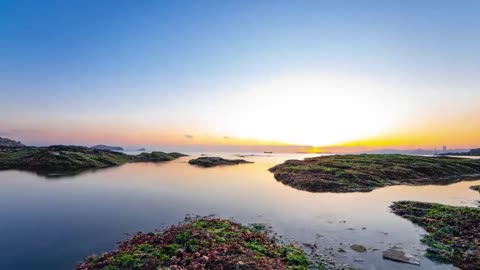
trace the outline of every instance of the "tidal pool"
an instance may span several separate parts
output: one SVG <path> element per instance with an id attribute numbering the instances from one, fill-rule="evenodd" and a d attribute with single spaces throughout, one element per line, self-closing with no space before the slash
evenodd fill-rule
<path id="1" fill-rule="evenodd" d="M 322 253 L 331 254 L 338 263 L 345 263 L 367 269 L 453 269 L 452 266 L 434 263 L 421 255 L 426 248 L 420 241 L 423 229 L 391 213 L 388 207 L 395 200 L 414 200 L 464 206 L 476 206 L 480 196 L 478 192 L 468 189 L 472 185 L 479 185 L 480 181 L 465 181 L 446 186 L 396 186 L 383 188 L 367 193 L 311 193 L 294 189 L 276 181 L 267 169 L 287 159 L 301 159 L 311 155 L 295 154 L 282 154 L 247 156 L 242 158 L 256 163 L 224 167 L 201 168 L 190 165 L 186 162 L 199 154 L 163 163 L 134 163 L 112 168 L 88 172 L 76 176 L 56 178 L 46 178 L 32 173 L 16 171 L 0 171 L 0 269 L 72 269 L 79 261 L 92 254 L 113 249 L 118 241 L 127 239 L 129 233 L 161 229 L 183 220 L 186 215 L 215 215 L 245 223 L 261 222 L 267 223 L 286 240 L 301 243 L 316 243 Z M 400 264 L 382 259 L 382 251 L 395 245 L 420 259 L 421 266 Z M 348 247 L 353 244 L 361 244 L 369 249 L 364 253 L 357 253 Z M 228 158 L 239 158 L 233 154 L 212 154 Z M 347 252 L 337 252 L 342 248 Z"/>

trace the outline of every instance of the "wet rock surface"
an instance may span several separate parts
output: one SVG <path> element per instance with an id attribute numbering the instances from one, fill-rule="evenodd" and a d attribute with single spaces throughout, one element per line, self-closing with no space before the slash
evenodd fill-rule
<path id="1" fill-rule="evenodd" d="M 407 254 L 401 250 L 397 249 L 389 249 L 385 251 L 384 250 L 382 255 L 384 259 L 402 263 L 410 264 L 415 265 L 420 265 L 420 261 L 411 255 Z"/>

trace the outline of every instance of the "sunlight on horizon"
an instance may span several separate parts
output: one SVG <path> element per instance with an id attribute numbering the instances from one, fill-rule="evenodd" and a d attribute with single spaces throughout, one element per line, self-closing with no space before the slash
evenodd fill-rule
<path id="1" fill-rule="evenodd" d="M 291 144 L 321 146 L 337 144 L 378 135 L 388 131 L 406 116 L 400 96 L 391 97 L 389 92 L 393 91 L 387 84 L 333 74 L 312 74 L 279 78 L 254 86 L 247 90 L 231 96 L 219 110 L 227 112 L 222 118 L 229 120 L 219 127 L 225 127 L 226 133 L 242 137 L 274 140 Z"/>

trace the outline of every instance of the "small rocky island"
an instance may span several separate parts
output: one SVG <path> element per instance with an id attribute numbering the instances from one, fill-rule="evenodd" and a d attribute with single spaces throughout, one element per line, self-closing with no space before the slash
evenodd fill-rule
<path id="1" fill-rule="evenodd" d="M 164 269 L 256 269 L 260 270 L 269 269 L 295 269 L 299 270 L 316 269 L 324 269 L 323 262 L 311 260 L 303 250 L 293 245 L 284 244 L 272 236 L 258 225 L 244 226 L 228 220 L 203 218 L 194 220 L 171 227 L 162 232 L 148 233 L 136 233 L 131 240 L 121 243 L 117 250 L 91 257 L 77 267 L 77 270 L 112 269 L 141 269 L 145 270 Z"/>
<path id="2" fill-rule="evenodd" d="M 226 159 L 219 157 L 198 157 L 200 158 L 193 159 L 188 162 L 189 164 L 202 167 L 210 167 L 226 165 L 236 165 L 246 163 L 254 163 L 252 162 L 241 159 Z"/>
<path id="3" fill-rule="evenodd" d="M 270 169 L 278 181 L 298 189 L 313 192 L 368 192 L 380 187 L 403 184 L 407 185 L 450 184 L 465 179 L 473 179 L 480 177 L 480 160 L 459 158 L 413 156 L 393 154 L 363 154 L 361 155 L 337 155 L 308 158 L 301 160 L 288 160 Z"/>
<path id="4" fill-rule="evenodd" d="M 56 145 L 47 147 L 16 147 L 0 148 L 0 170 L 16 169 L 36 172 L 41 175 L 68 174 L 75 174 L 88 169 L 97 169 L 121 165 L 130 162 L 149 162 L 170 161 L 185 155 L 178 153 L 166 153 L 160 152 L 144 153 L 137 155 L 129 155 L 119 152 L 107 150 L 95 149 L 79 146 L 72 146 Z"/>
<path id="5" fill-rule="evenodd" d="M 391 208 L 394 213 L 409 220 L 425 229 L 428 234 L 423 237 L 422 242 L 431 247 L 426 251 L 426 256 L 433 260 L 445 263 L 450 263 L 461 269 L 471 270 L 480 269 L 480 208 L 468 207 L 459 207 L 430 203 L 406 201 L 394 202 Z"/>
<path id="6" fill-rule="evenodd" d="M 102 150 L 119 151 L 124 151 L 124 148 L 117 146 L 111 146 L 100 144 L 101 145 L 97 145 L 90 147 L 93 149 Z"/>

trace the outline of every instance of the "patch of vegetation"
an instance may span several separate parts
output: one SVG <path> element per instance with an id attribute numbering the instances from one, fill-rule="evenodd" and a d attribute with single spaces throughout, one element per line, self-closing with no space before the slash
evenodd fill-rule
<path id="1" fill-rule="evenodd" d="M 218 157 L 198 157 L 200 158 L 193 159 L 189 161 L 189 164 L 198 166 L 203 167 L 211 167 L 223 165 L 235 165 L 245 163 L 254 163 L 241 159 L 235 159 L 231 160 Z"/>
<path id="2" fill-rule="evenodd" d="M 367 248 L 362 245 L 354 244 L 350 246 L 351 249 L 357 252 L 362 253 L 367 251 Z"/>
<path id="3" fill-rule="evenodd" d="M 14 169 L 32 171 L 36 172 L 41 175 L 50 175 L 55 174 L 68 175 L 75 174 L 88 169 L 97 169 L 121 165 L 128 162 L 153 161 L 166 161 L 175 159 L 184 155 L 179 153 L 172 153 L 168 154 L 161 152 L 143 153 L 134 157 L 120 152 L 76 146 L 69 146 L 57 145 L 47 147 L 16 147 L 0 148 L 0 170 Z"/>
<path id="4" fill-rule="evenodd" d="M 388 154 L 363 154 L 361 155 L 337 155 L 309 158 L 302 160 L 288 160 L 281 164 L 275 166 L 269 169 L 278 181 L 298 189 L 314 192 L 353 192 L 357 191 L 364 192 L 370 191 L 380 187 L 402 184 L 414 185 L 437 184 L 449 184 L 467 178 L 480 177 L 480 160 L 445 157 L 431 157 Z"/>
<path id="5" fill-rule="evenodd" d="M 426 253 L 427 257 L 440 262 L 451 263 L 459 268 L 469 270 L 480 269 L 480 208 L 447 206 L 439 204 L 407 201 L 394 202 L 391 208 L 394 213 L 409 220 L 425 229 L 429 234 L 423 237 L 422 242 L 431 247 Z"/>
<path id="6" fill-rule="evenodd" d="M 202 218 L 183 224 L 173 226 L 163 232 L 155 233 L 138 233 L 130 240 L 120 244 L 117 250 L 97 256 L 90 257 L 76 268 L 80 270 L 105 269 L 143 269 L 147 270 L 160 269 L 283 269 L 302 270 L 313 269 L 314 264 L 302 249 L 292 245 L 285 245 L 270 235 L 259 231 L 250 226 L 244 226 L 228 220 Z"/>

